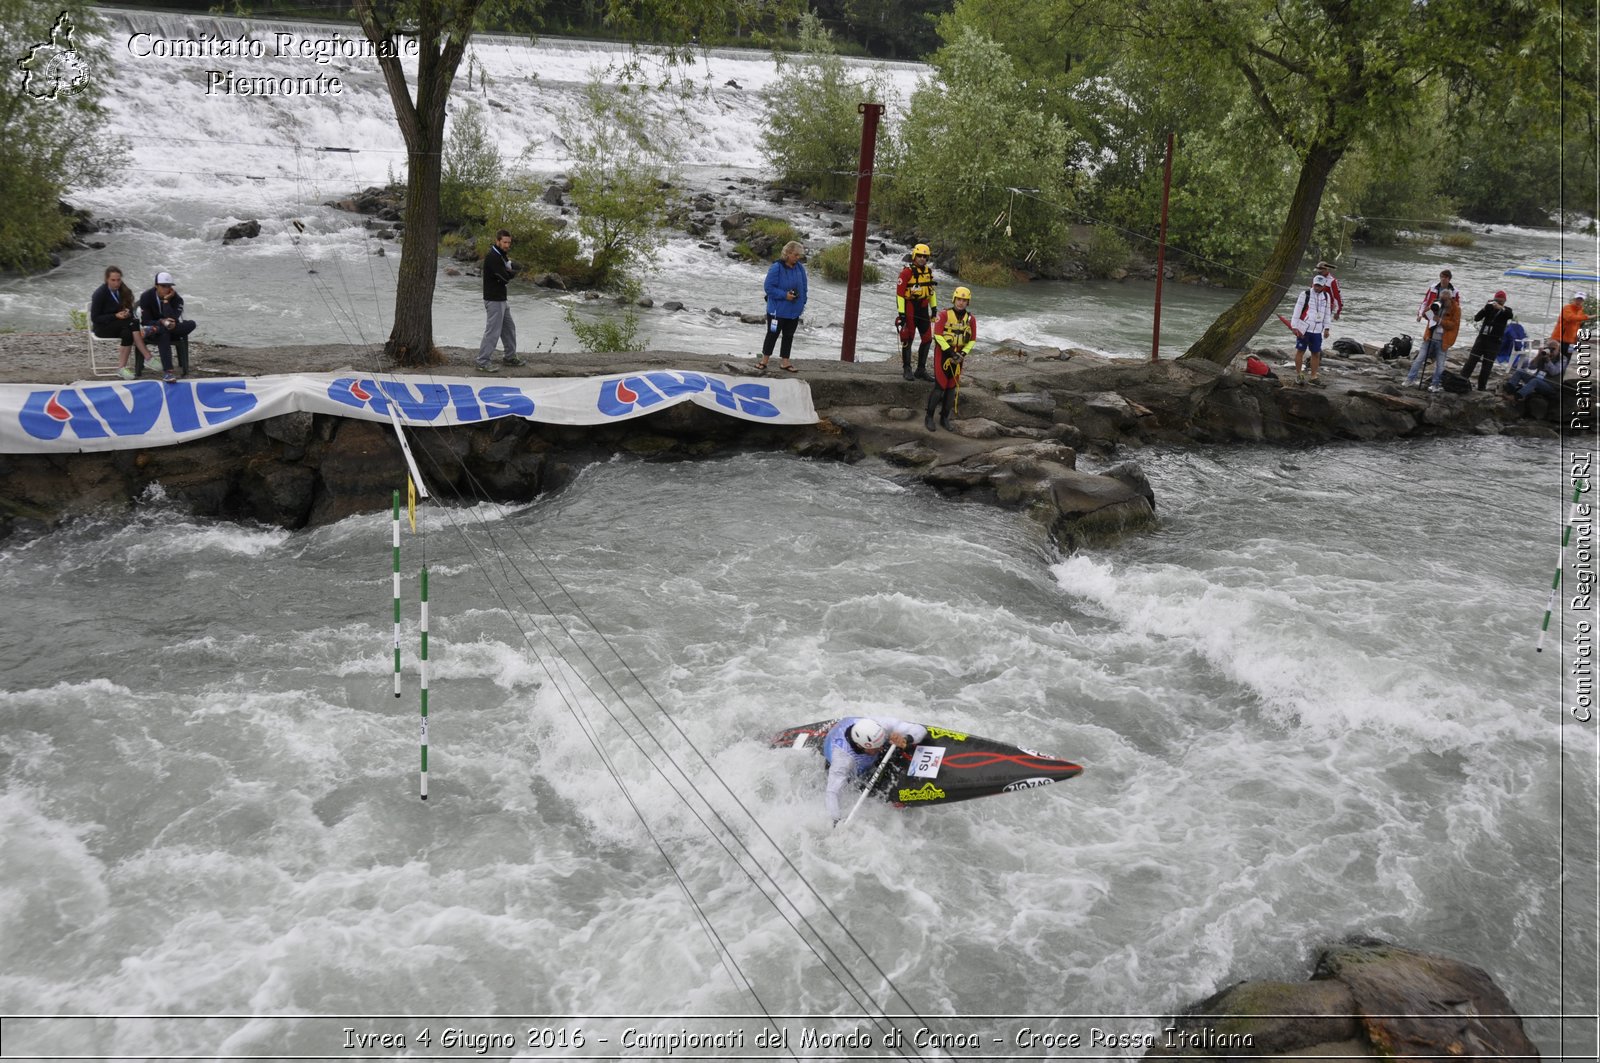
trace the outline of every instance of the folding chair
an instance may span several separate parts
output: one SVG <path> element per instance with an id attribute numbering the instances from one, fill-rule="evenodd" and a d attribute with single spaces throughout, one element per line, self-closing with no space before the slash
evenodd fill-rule
<path id="1" fill-rule="evenodd" d="M 116 338 L 101 338 L 90 331 L 86 333 L 91 374 L 98 377 L 105 376 L 116 376 L 118 372 L 117 357 L 120 351 L 120 341 Z M 111 352 L 107 355 L 108 361 L 102 362 L 99 355 L 101 348 Z"/>

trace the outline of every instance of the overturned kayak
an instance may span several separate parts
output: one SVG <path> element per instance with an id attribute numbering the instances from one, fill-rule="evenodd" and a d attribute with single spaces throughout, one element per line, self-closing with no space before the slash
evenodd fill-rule
<path id="1" fill-rule="evenodd" d="M 946 804 L 1001 793 L 1034 788 L 1075 777 L 1083 771 L 1082 765 L 980 736 L 929 726 L 929 738 L 906 753 L 896 751 L 872 793 L 898 807 Z M 838 718 L 790 727 L 771 737 L 770 744 L 775 748 L 809 749 L 821 754 L 823 740 Z"/>

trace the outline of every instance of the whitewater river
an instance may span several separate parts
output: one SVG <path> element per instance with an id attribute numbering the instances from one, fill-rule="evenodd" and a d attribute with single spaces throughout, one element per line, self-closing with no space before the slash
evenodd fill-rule
<path id="1" fill-rule="evenodd" d="M 1303 979 L 1319 944 L 1370 934 L 1482 965 L 1505 988 L 1546 1058 L 1594 1058 L 1596 1008 L 1595 733 L 1571 717 L 1574 613 L 1558 614 L 1545 654 L 1534 652 L 1567 500 L 1567 458 L 1553 442 L 1496 437 L 1298 450 L 1245 447 L 1139 452 L 1159 499 L 1157 531 L 1061 559 L 1021 516 L 896 486 L 865 470 L 760 455 L 684 466 L 609 462 L 531 507 L 424 509 L 420 536 L 406 535 L 405 696 L 392 696 L 390 523 L 382 513 L 303 533 L 198 521 L 154 493 L 131 520 L 83 520 L 40 539 L 0 543 L 0 1009 L 4 1022 L 5 1056 L 241 1058 L 608 1055 L 631 1037 L 717 1031 L 784 1029 L 797 1056 L 803 1031 L 914 1029 L 1004 1039 L 1007 1052 L 1068 1058 L 1136 1056 L 1167 1014 L 1242 978 Z M 206 99 L 200 61 L 136 63 L 122 55 L 113 107 L 130 116 L 168 85 L 201 145 L 178 160 L 141 148 L 119 184 L 81 200 L 118 224 L 105 249 L 39 277 L 0 281 L 0 322 L 24 330 L 57 329 L 115 260 L 135 276 L 172 267 L 208 338 L 234 343 L 380 341 L 396 256 L 321 202 L 384 178 L 397 136 L 368 75 L 340 105 Z M 788 725 L 868 710 L 1017 742 L 1086 765 L 1073 782 L 934 811 L 867 806 L 846 829 L 830 831 L 814 757 L 766 748 L 763 736 Z M 1350 335 L 1376 340 L 1406 329 L 1424 284 L 1449 264 L 1475 306 L 1518 260 L 1575 249 L 1558 234 L 1504 229 L 1469 248 L 1364 253 L 1341 266 Z M 986 333 L 1135 355 L 1147 349 L 1149 286 L 1106 283 L 978 292 Z M 756 308 L 760 272 L 674 240 L 648 288 L 691 309 L 644 316 L 664 345 L 741 353 L 754 336 L 708 307 Z M 538 138 L 537 165 L 560 169 L 539 92 L 570 95 L 604 48 L 481 44 L 507 110 L 494 111 L 510 154 Z M 760 174 L 751 152 L 753 93 L 773 77 L 762 57 L 714 55 L 702 73 L 691 163 L 704 178 Z M 417 566 L 431 565 L 430 801 L 418 801 Z M 482 317 L 475 279 L 445 279 L 436 306 L 441 343 L 473 343 Z M 1167 336 L 1175 354 L 1232 296 L 1168 285 Z M 529 291 L 515 304 L 526 337 L 563 336 L 557 295 Z M 843 292 L 818 282 L 807 353 L 836 345 Z M 178 16 L 117 13 L 113 33 L 187 31 Z M 1508 284 L 1523 318 L 1546 324 L 1547 286 Z M 222 227 L 260 216 L 263 238 L 223 249 Z M 1083 1039 L 1080 1049 L 1021 1044 L 1020 1029 Z M 889 70 L 907 92 L 920 68 Z"/>

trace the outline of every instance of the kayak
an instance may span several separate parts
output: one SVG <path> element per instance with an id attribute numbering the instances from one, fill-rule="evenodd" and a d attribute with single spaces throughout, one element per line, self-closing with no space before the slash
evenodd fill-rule
<path id="1" fill-rule="evenodd" d="M 968 733 L 928 726 L 929 739 L 905 752 L 896 752 L 872 793 L 898 807 L 942 805 L 997 794 L 1035 788 L 1075 777 L 1084 771 L 1081 765 L 1036 751 Z M 769 739 L 773 748 L 811 749 L 821 754 L 823 741 L 837 718 L 786 728 Z"/>

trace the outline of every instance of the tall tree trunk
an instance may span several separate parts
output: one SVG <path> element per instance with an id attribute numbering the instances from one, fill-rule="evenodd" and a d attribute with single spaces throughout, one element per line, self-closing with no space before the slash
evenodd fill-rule
<path id="1" fill-rule="evenodd" d="M 1295 191 L 1282 229 L 1262 272 L 1235 304 L 1219 316 L 1197 342 L 1185 351 L 1181 358 L 1194 358 L 1227 365 L 1269 318 L 1290 286 L 1312 235 L 1323 192 L 1333 169 L 1346 150 L 1345 142 L 1313 144 L 1304 159 Z"/>
<path id="2" fill-rule="evenodd" d="M 431 364 L 436 360 L 432 332 L 432 306 L 438 273 L 439 198 L 442 164 L 440 147 L 409 147 L 402 252 L 398 272 L 392 330 L 384 349 L 387 356 L 400 365 L 417 366 Z M 442 146 L 441 130 L 423 138 L 425 143 Z"/>

